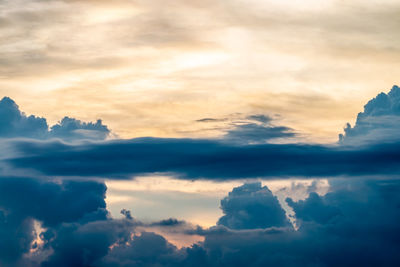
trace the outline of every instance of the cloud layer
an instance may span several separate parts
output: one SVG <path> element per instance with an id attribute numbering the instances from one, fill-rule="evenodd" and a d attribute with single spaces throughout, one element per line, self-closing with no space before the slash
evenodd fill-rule
<path id="1" fill-rule="evenodd" d="M 400 227 L 398 223 L 400 219 L 400 181 L 397 177 L 400 173 L 400 145 L 395 138 L 372 144 L 359 143 L 330 145 L 300 144 L 244 144 L 211 140 L 144 138 L 125 140 L 68 143 L 58 140 L 48 140 L 51 132 L 77 140 L 76 130 L 99 130 L 105 132 L 107 128 L 100 123 L 84 123 L 68 118 L 49 130 L 44 119 L 23 114 L 11 99 L 5 98 L 0 103 L 5 133 L 1 142 L 9 151 L 1 153 L 0 198 L 0 265 L 5 266 L 42 266 L 46 267 L 73 266 L 278 266 L 396 266 L 400 264 Z M 128 179 L 140 174 L 161 173 L 174 173 L 182 179 L 226 179 L 293 177 L 331 177 L 329 192 L 324 195 L 314 193 L 316 185 L 312 184 L 305 191 L 310 192 L 306 198 L 298 200 L 287 198 L 286 203 L 292 210 L 296 228 L 290 222 L 287 214 L 271 191 L 260 183 L 247 183 L 232 190 L 221 202 L 222 215 L 213 227 L 207 228 L 192 225 L 183 219 L 168 218 L 154 222 L 142 222 L 134 218 L 135 214 L 125 209 L 121 211 L 123 218 L 111 218 L 106 206 L 106 187 L 102 178 Z M 368 134 L 375 125 L 364 127 L 365 118 L 372 117 L 379 119 L 383 116 L 395 114 L 398 88 L 394 87 L 389 95 L 381 95 L 367 104 L 356 125 L 344 138 L 346 142 L 357 135 Z M 152 231 L 160 227 L 167 233 L 176 233 L 186 236 L 201 236 L 205 240 L 179 248 L 159 233 Z M 252 119 L 265 123 L 268 118 L 259 116 Z M 29 173 L 31 177 L 17 177 L 20 172 Z M 22 134 L 25 128 L 32 129 L 28 136 Z M 383 128 L 391 128 L 386 122 Z M 39 137 L 43 131 L 47 137 Z"/>
<path id="2" fill-rule="evenodd" d="M 268 265 L 291 266 L 295 265 L 316 266 L 349 266 L 353 265 L 395 266 L 400 263 L 399 253 L 400 229 L 398 224 L 400 199 L 397 192 L 400 187 L 399 180 L 336 180 L 331 182 L 331 191 L 323 196 L 312 193 L 305 200 L 295 201 L 287 199 L 288 204 L 293 208 L 299 229 L 296 230 L 288 224 L 276 199 L 270 193 L 269 189 L 258 184 L 246 184 L 233 190 L 222 202 L 222 208 L 226 214 L 219 221 L 220 225 L 208 229 L 187 226 L 185 222 L 175 223 L 153 223 L 187 235 L 197 234 L 205 237 L 204 241 L 179 249 L 162 236 L 152 232 L 137 229 L 144 224 L 128 216 L 121 219 L 111 219 L 104 210 L 104 185 L 97 182 L 67 182 L 59 183 L 39 181 L 31 178 L 12 178 L 0 177 L 0 187 L 3 193 L 0 202 L 0 231 L 2 238 L 0 242 L 0 261 L 3 266 L 194 266 L 264 266 Z M 10 195 L 16 188 L 23 191 L 24 198 Z M 223 225 L 228 215 L 233 223 Z M 40 229 L 34 227 L 34 220 L 42 224 Z M 237 197 L 245 199 L 244 203 L 235 202 Z M 75 207 L 76 212 L 69 212 L 69 207 Z M 67 203 L 66 213 L 64 208 Z"/>
<path id="3" fill-rule="evenodd" d="M 110 141 L 102 143 L 90 143 L 78 145 L 70 145 L 55 141 L 47 142 L 16 141 L 10 144 L 16 152 L 15 156 L 11 155 L 3 162 L 11 169 L 34 169 L 46 175 L 115 178 L 125 179 L 138 175 L 154 173 L 174 173 L 179 177 L 189 179 L 203 178 L 208 179 L 231 179 L 251 177 L 263 177 L 267 178 L 282 177 L 309 177 L 338 176 L 342 175 L 353 176 L 396 175 L 400 173 L 400 156 L 399 143 L 373 145 L 360 147 L 332 146 L 297 144 L 234 145 L 216 141 L 187 139 L 174 139 L 140 138 L 139 139 Z"/>

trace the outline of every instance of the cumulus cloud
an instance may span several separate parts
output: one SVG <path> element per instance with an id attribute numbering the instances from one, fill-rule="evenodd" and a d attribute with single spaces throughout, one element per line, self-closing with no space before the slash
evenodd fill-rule
<path id="1" fill-rule="evenodd" d="M 400 188 L 399 180 L 331 180 L 331 191 L 323 196 L 311 193 L 305 200 L 294 201 L 287 198 L 288 204 L 292 207 L 299 225 L 298 231 L 288 225 L 277 200 L 266 186 L 262 187 L 259 183 L 247 184 L 236 188 L 221 202 L 221 207 L 225 213 L 217 226 L 206 229 L 195 227 L 188 229 L 188 225 L 181 229 L 187 234 L 202 235 L 205 239 L 201 242 L 179 249 L 173 245 L 163 236 L 150 232 L 138 232 L 137 228 L 141 223 L 132 218 L 115 219 L 88 215 L 92 214 L 95 207 L 84 203 L 93 203 L 85 194 L 72 193 L 77 189 L 70 190 L 69 182 L 59 184 L 52 182 L 42 182 L 29 178 L 3 178 L 5 186 L 1 185 L 4 191 L 12 190 L 15 183 L 25 191 L 26 198 L 11 197 L 6 195 L 10 202 L 0 202 L 0 232 L 2 236 L 0 243 L 0 262 L 6 266 L 57 266 L 240 266 L 246 265 L 259 266 L 271 265 L 276 266 L 347 266 L 354 265 L 395 266 L 400 263 L 398 254 L 400 229 L 398 224 L 400 199 L 397 193 Z M 42 198 L 39 189 L 45 192 L 56 185 L 72 198 L 62 200 L 65 204 L 82 208 L 83 213 L 61 217 L 53 207 L 59 204 L 54 194 Z M 87 182 L 81 187 L 86 192 L 92 192 L 99 199 L 104 199 L 104 189 L 98 190 L 102 185 L 97 182 Z M 42 221 L 44 229 L 40 231 L 41 243 L 33 246 L 35 235 L 32 219 Z M 42 254 L 41 261 L 34 261 L 27 257 L 28 251 L 34 247 L 35 254 Z M 60 219 L 52 221 L 33 208 L 37 206 Z M 169 219 L 153 224 L 179 226 L 178 220 Z M 235 217 L 235 223 L 225 224 L 221 223 L 228 216 Z M 28 198 L 31 203 L 26 207 L 17 202 L 25 203 Z M 81 188 L 80 181 L 71 186 Z M 103 209 L 101 202 L 96 209 Z"/>
<path id="2" fill-rule="evenodd" d="M 106 187 L 103 183 L 93 182 L 84 182 L 64 181 L 60 183 L 49 181 L 41 181 L 37 179 L 29 178 L 7 177 L 0 177 L 0 231 L 1 235 L 0 244 L 0 264 L 5 266 L 17 264 L 21 264 L 22 256 L 30 251 L 32 245 L 35 237 L 34 220 L 38 221 L 46 228 L 53 228 L 58 227 L 63 223 L 98 221 L 106 220 L 108 215 L 104 199 Z"/>
<path id="3" fill-rule="evenodd" d="M 271 227 L 266 229 L 234 230 L 224 227 L 215 227 L 197 233 L 205 236 L 205 241 L 199 245 L 188 248 L 188 258 L 193 257 L 191 262 L 201 263 L 193 266 L 209 265 L 216 266 L 243 266 L 247 265 L 256 266 L 353 266 L 357 265 L 382 266 L 394 266 L 400 264 L 400 257 L 398 256 L 400 227 L 397 223 L 400 213 L 398 208 L 400 201 L 397 191 L 400 184 L 398 180 L 381 181 L 367 180 L 350 181 L 346 180 L 336 180 L 333 184 L 332 192 L 322 196 L 311 194 L 306 200 L 295 202 L 288 199 L 289 204 L 293 207 L 297 219 L 300 223 L 300 229 Z"/>
<path id="4" fill-rule="evenodd" d="M 57 228 L 49 230 L 54 232 L 49 235 L 46 235 L 51 237 L 43 240 L 47 246 L 53 250 L 51 254 L 41 265 L 47 267 L 60 266 L 100 266 L 101 259 L 108 254 L 111 246 L 117 246 L 128 242 L 135 226 L 132 220 L 121 219 L 123 220 L 108 219 L 101 221 L 94 221 L 84 224 L 64 224 Z"/>
<path id="5" fill-rule="evenodd" d="M 278 200 L 266 186 L 262 187 L 260 182 L 255 183 L 248 183 L 233 189 L 228 196 L 221 200 L 221 208 L 224 214 L 219 220 L 217 224 L 225 226 L 231 229 L 252 229 L 273 227 L 288 227 L 290 224 Z"/>
<path id="6" fill-rule="evenodd" d="M 145 264 L 151 262 L 159 264 L 165 256 L 165 262 L 171 262 L 169 258 L 162 253 L 174 255 L 176 248 L 163 237 L 153 233 L 144 233 L 140 234 L 135 232 L 136 226 L 143 224 L 135 220 L 130 215 L 122 219 L 112 219 L 106 210 L 105 197 L 106 186 L 102 183 L 91 181 L 44 181 L 34 178 L 0 177 L 0 266 L 121 266 L 144 262 L 140 266 L 149 266 Z M 115 256 L 118 260 L 117 265 L 113 264 Z M 35 227 L 35 222 L 40 223 L 40 228 Z"/>
<path id="7" fill-rule="evenodd" d="M 19 137 L 46 138 L 48 131 L 48 127 L 46 119 L 38 117 L 32 115 L 28 116 L 20 111 L 18 106 L 12 99 L 8 97 L 4 97 L 0 102 L 0 137 Z"/>
<path id="8" fill-rule="evenodd" d="M 142 232 L 141 234 L 136 236 L 126 245 L 114 248 L 104 259 L 103 263 L 98 266 L 177 266 L 182 265 L 185 257 L 184 253 L 180 251 L 173 245 L 166 240 L 163 236 L 150 232 Z"/>
<path id="9" fill-rule="evenodd" d="M 383 142 L 392 142 L 400 140 L 399 134 L 400 128 L 400 88 L 395 85 L 389 93 L 381 93 L 367 103 L 364 107 L 364 111 L 359 113 L 355 125 L 352 127 L 348 122 L 344 130 L 344 134 L 339 135 L 339 141 L 343 144 L 354 145 Z"/>
<path id="10" fill-rule="evenodd" d="M 103 140 L 107 138 L 111 131 L 106 127 L 108 126 L 103 125 L 101 120 L 97 120 L 95 123 L 91 122 L 83 122 L 74 118 L 64 117 L 59 123 L 52 126 L 49 133 L 51 137 L 64 139 L 67 140 L 86 139 Z"/>
<path id="11" fill-rule="evenodd" d="M 73 118 L 65 117 L 59 122 L 49 128 L 46 119 L 32 115 L 28 116 L 23 112 L 20 111 L 18 106 L 10 97 L 4 97 L 0 102 L 0 137 L 5 138 L 24 137 L 38 139 L 46 139 L 57 138 L 69 141 L 86 139 L 91 140 L 103 140 L 111 133 L 107 126 L 103 125 L 101 120 L 97 120 L 96 123 L 88 122 L 83 122 Z"/>

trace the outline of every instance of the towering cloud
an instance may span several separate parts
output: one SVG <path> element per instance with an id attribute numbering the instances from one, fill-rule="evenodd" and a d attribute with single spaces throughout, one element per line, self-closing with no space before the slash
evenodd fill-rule
<path id="1" fill-rule="evenodd" d="M 47 122 L 45 118 L 36 117 L 32 115 L 28 116 L 20 111 L 16 103 L 10 98 L 4 97 L 0 102 L 0 137 L 26 137 L 37 138 L 42 139 L 47 137 L 48 133 L 48 127 Z"/>
<path id="2" fill-rule="evenodd" d="M 224 214 L 219 220 L 218 223 L 232 229 L 252 229 L 273 227 L 288 227 L 290 224 L 285 215 L 285 213 L 278 201 L 278 200 L 266 186 L 262 187 L 260 182 L 256 183 L 248 183 L 233 189 L 228 196 L 221 200 L 221 208 Z"/>
<path id="3" fill-rule="evenodd" d="M 203 232 L 206 240 L 201 245 L 188 248 L 188 262 L 197 262 L 193 266 L 209 265 L 214 266 L 359 266 L 397 266 L 400 262 L 400 257 L 397 252 L 400 248 L 400 227 L 397 222 L 400 218 L 400 213 L 399 209 L 400 199 L 397 193 L 400 185 L 398 180 L 379 181 L 342 180 L 332 183 L 332 191 L 324 196 L 313 194 L 303 201 L 294 202 L 288 198 L 289 205 L 293 207 L 300 227 L 297 231 L 292 228 L 279 228 L 273 227 L 264 229 L 244 230 L 234 230 L 223 227 L 215 227 Z M 264 217 L 267 223 L 269 218 Z"/>
<path id="4" fill-rule="evenodd" d="M 398 134 L 400 130 L 400 88 L 395 85 L 388 94 L 382 92 L 367 103 L 364 107 L 364 111 L 359 113 L 354 127 L 352 128 L 349 122 L 344 130 L 345 133 L 338 136 L 342 144 L 353 145 L 373 143 L 392 142 L 400 140 L 400 135 Z"/>

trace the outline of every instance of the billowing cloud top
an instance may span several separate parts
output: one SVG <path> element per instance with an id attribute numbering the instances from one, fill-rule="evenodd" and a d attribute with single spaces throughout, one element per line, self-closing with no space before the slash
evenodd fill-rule
<path id="1" fill-rule="evenodd" d="M 65 117 L 58 123 L 50 127 L 50 130 L 45 118 L 37 117 L 33 115 L 28 116 L 24 113 L 20 111 L 18 106 L 10 97 L 4 97 L 0 102 L 0 137 L 5 138 L 24 137 L 38 139 L 46 139 L 57 138 L 69 141 L 85 139 L 96 140 L 103 140 L 110 134 L 110 130 L 99 120 L 95 123 L 90 122 L 88 123 L 77 120 L 73 118 Z"/>
<path id="2" fill-rule="evenodd" d="M 382 92 L 367 103 L 364 107 L 364 111 L 359 113 L 354 127 L 353 127 L 348 123 L 344 129 L 345 133 L 339 135 L 340 142 L 343 144 L 360 144 L 377 143 L 399 141 L 400 137 L 399 133 L 400 129 L 400 88 L 395 85 L 388 94 Z"/>
<path id="3" fill-rule="evenodd" d="M 27 116 L 19 110 L 19 108 L 13 100 L 8 97 L 4 97 L 0 102 L 0 137 L 25 137 L 38 138 L 42 139 L 47 137 L 48 133 L 48 127 L 46 119 L 34 116 Z"/>
<path id="4" fill-rule="evenodd" d="M 217 224 L 226 226 L 231 229 L 252 229 L 274 227 L 287 227 L 291 225 L 285 215 L 285 213 L 278 201 L 278 200 L 266 186 L 262 187 L 260 182 L 258 183 L 248 183 L 233 189 L 228 196 L 221 201 L 221 208 L 224 214 L 219 220 Z"/>

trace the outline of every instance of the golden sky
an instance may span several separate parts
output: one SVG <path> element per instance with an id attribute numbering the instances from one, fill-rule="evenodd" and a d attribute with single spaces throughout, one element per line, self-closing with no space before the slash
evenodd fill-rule
<path id="1" fill-rule="evenodd" d="M 177 137 L 208 137 L 221 135 L 220 126 L 195 122 L 203 118 L 217 118 L 225 122 L 254 114 L 264 114 L 273 117 L 277 124 L 294 128 L 304 140 L 318 142 L 337 141 L 337 135 L 347 121 L 352 122 L 365 103 L 379 92 L 389 90 L 400 76 L 399 29 L 400 2 L 389 0 L 325 0 L 305 0 L 301 1 L 275 0 L 121 0 L 114 1 L 82 0 L 0 0 L 0 94 L 12 97 L 26 113 L 45 116 L 52 124 L 67 115 L 84 120 L 102 119 L 118 136 L 125 138 L 142 136 Z"/>

